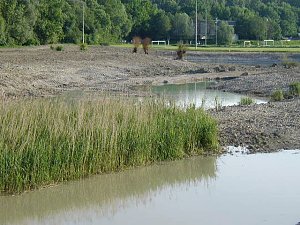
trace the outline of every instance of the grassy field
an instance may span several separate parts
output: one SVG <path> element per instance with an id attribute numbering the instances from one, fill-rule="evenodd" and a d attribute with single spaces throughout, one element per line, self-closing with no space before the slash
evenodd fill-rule
<path id="1" fill-rule="evenodd" d="M 296 53 L 300 53 L 300 46 L 287 45 L 284 47 L 280 46 L 270 47 L 244 47 L 238 46 L 230 47 L 226 47 L 206 46 L 208 47 L 202 46 L 198 46 L 196 50 L 194 46 L 186 48 L 189 51 L 218 52 L 277 52 Z M 153 45 L 149 48 L 160 50 L 169 50 L 176 51 L 178 47 L 175 45 L 166 46 L 164 45 Z M 130 44 L 123 44 L 119 45 L 111 45 L 113 46 L 130 48 L 134 47 Z"/>
<path id="2" fill-rule="evenodd" d="M 55 100 L 29 100 L 1 102 L 0 111 L 0 192 L 9 193 L 17 193 L 36 188 L 49 185 L 68 180 L 82 178 L 89 175 L 121 170 L 127 168 L 149 164 L 159 161 L 179 159 L 193 155 L 204 153 L 211 153 L 218 150 L 217 131 L 216 122 L 203 110 L 190 107 L 184 110 L 177 107 L 171 103 L 165 103 L 161 101 L 146 100 L 141 103 L 136 100 L 103 98 L 98 100 L 81 100 L 77 101 Z"/>

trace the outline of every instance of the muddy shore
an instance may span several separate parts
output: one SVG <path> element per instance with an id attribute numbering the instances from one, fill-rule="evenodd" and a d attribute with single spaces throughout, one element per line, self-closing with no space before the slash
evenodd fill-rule
<path id="1" fill-rule="evenodd" d="M 168 83 L 180 83 L 200 81 L 206 79 L 215 79 L 219 81 L 212 87 L 220 90 L 241 93 L 256 96 L 268 97 L 274 90 L 279 89 L 287 90 L 289 83 L 300 80 L 300 71 L 299 67 L 288 69 L 277 63 L 270 65 L 259 65 L 223 64 L 217 63 L 213 60 L 216 56 L 212 53 L 193 53 L 193 59 L 197 58 L 197 54 L 205 54 L 206 60 L 194 62 L 174 60 L 175 53 L 167 51 L 150 51 L 149 55 L 131 53 L 131 49 L 108 47 L 91 47 L 85 52 L 79 51 L 79 46 L 64 46 L 64 51 L 60 52 L 51 50 L 49 46 L 12 49 L 0 49 L 0 98 L 9 99 L 24 97 L 44 97 L 55 96 L 74 91 L 108 92 L 118 94 L 142 96 L 150 93 L 138 87 Z M 282 149 L 300 149 L 300 101 L 298 97 L 284 101 L 258 105 L 226 107 L 219 111 L 212 110 L 212 115 L 217 118 L 220 129 L 220 142 L 222 146 L 235 145 L 248 146 L 251 152 L 267 152 Z M 262 57 L 260 53 L 218 53 L 220 57 L 228 58 L 241 57 Z M 269 54 L 271 61 L 283 57 L 278 54 Z M 209 57 L 211 57 L 213 63 L 209 63 Z M 265 53 L 263 57 L 268 57 Z"/>

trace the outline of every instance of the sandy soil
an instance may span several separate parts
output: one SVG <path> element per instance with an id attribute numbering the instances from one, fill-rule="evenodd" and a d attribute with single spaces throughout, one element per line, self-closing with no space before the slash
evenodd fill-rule
<path id="1" fill-rule="evenodd" d="M 136 54 L 131 53 L 132 49 L 108 47 L 91 47 L 85 52 L 80 51 L 77 45 L 64 46 L 64 51 L 60 52 L 51 49 L 47 46 L 11 49 L 0 49 L 0 98 L 39 97 L 55 96 L 66 92 L 79 90 L 100 92 L 107 91 L 119 94 L 140 95 L 140 96 L 149 94 L 139 87 L 155 84 L 193 82 L 205 79 L 215 79 L 219 81 L 213 88 L 229 91 L 261 96 L 269 96 L 274 89 L 286 89 L 291 82 L 300 80 L 300 68 L 287 69 L 280 65 L 268 66 L 248 66 L 233 64 L 229 65 L 209 63 L 209 61 L 193 63 L 192 62 L 175 60 L 175 53 L 168 51 L 150 51 L 150 55 L 144 55 L 141 50 Z M 282 148 L 289 149 L 300 148 L 300 102 L 297 98 L 282 102 L 244 107 L 228 107 L 212 114 L 218 119 L 220 130 L 220 141 L 223 146 L 232 145 L 248 146 L 252 152 L 277 150 Z M 243 57 L 250 53 L 218 53 L 225 57 Z M 205 53 L 205 57 L 215 58 L 213 53 Z M 204 53 L 192 53 L 194 58 Z M 251 53 L 251 57 L 260 57 L 259 54 Z"/>

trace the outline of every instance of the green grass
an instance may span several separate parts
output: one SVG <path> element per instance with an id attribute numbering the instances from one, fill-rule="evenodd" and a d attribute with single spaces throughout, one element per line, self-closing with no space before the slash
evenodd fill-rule
<path id="1" fill-rule="evenodd" d="M 255 103 L 255 102 L 252 98 L 248 97 L 242 97 L 239 103 L 241 105 L 250 105 Z"/>
<path id="2" fill-rule="evenodd" d="M 121 170 L 127 168 L 149 164 L 159 161 L 179 159 L 193 155 L 204 153 L 212 153 L 218 151 L 217 130 L 217 122 L 201 109 L 191 107 L 184 110 L 177 107 L 171 103 L 165 103 L 153 100 L 145 100 L 141 103 L 130 99 L 118 99 L 104 98 L 100 100 L 81 100 L 69 102 L 64 100 L 28 100 L 3 102 L 0 106 L 0 192 L 9 193 L 16 193 L 69 180 L 82 178 L 89 175 Z"/>
<path id="3" fill-rule="evenodd" d="M 290 84 L 289 87 L 289 94 L 293 96 L 300 96 L 300 82 L 294 82 Z"/>
<path id="4" fill-rule="evenodd" d="M 274 91 L 271 95 L 271 100 L 274 101 L 280 101 L 284 100 L 284 94 L 282 90 L 278 90 Z"/>
<path id="5" fill-rule="evenodd" d="M 63 51 L 64 47 L 63 45 L 58 45 L 56 46 L 50 45 L 50 49 L 53 50 L 59 51 Z"/>
<path id="6" fill-rule="evenodd" d="M 187 53 L 190 51 L 211 52 L 279 52 L 296 53 L 300 53 L 300 47 L 291 46 L 283 47 L 244 47 L 238 46 L 226 47 L 206 46 L 208 47 L 203 46 L 199 46 L 196 50 L 194 46 L 191 47 L 187 47 Z M 175 45 L 171 45 L 167 46 L 163 45 L 150 45 L 150 49 L 163 50 L 170 50 L 175 51 L 179 48 Z M 134 47 L 130 44 L 117 44 L 113 45 L 110 46 L 112 46 L 129 48 L 133 48 Z"/>
<path id="7" fill-rule="evenodd" d="M 88 45 L 85 43 L 81 43 L 79 46 L 80 50 L 82 51 L 86 51 L 88 49 Z"/>

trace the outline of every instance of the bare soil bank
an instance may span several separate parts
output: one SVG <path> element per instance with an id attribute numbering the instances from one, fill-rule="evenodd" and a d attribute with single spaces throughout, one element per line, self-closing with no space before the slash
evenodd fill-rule
<path id="1" fill-rule="evenodd" d="M 111 92 L 119 94 L 140 95 L 150 94 L 136 87 L 155 84 L 193 82 L 205 79 L 215 79 L 220 80 L 213 88 L 229 91 L 261 96 L 269 96 L 271 92 L 277 89 L 286 89 L 291 82 L 300 80 L 300 68 L 287 69 L 278 64 L 273 67 L 261 66 L 249 66 L 234 64 L 229 65 L 204 62 L 199 61 L 195 63 L 175 60 L 175 53 L 168 51 L 150 51 L 149 55 L 142 54 L 142 50 L 136 54 L 132 54 L 132 49 L 108 47 L 91 47 L 85 52 L 80 51 L 77 45 L 64 46 L 64 51 L 60 52 L 51 50 L 49 46 L 12 49 L 0 49 L 0 98 L 39 97 L 55 96 L 65 92 L 79 90 L 101 92 Z M 282 148 L 289 149 L 300 148 L 300 98 L 282 102 L 244 107 L 228 107 L 218 112 L 212 112 L 219 122 L 220 128 L 220 141 L 223 146 L 230 145 L 239 145 L 250 146 L 251 152 L 277 150 Z M 225 57 L 242 57 L 246 55 L 254 58 L 261 57 L 260 53 L 217 53 Z M 205 53 L 206 57 L 214 58 L 215 53 Z M 193 58 L 204 53 L 194 52 Z M 270 60 L 275 56 L 270 54 Z M 277 54 L 275 58 L 281 57 Z"/>
<path id="2" fill-rule="evenodd" d="M 88 51 L 84 52 L 80 51 L 78 46 L 70 45 L 72 46 L 65 46 L 62 52 L 51 50 L 49 46 L 11 49 L 0 49 L 0 96 L 9 97 L 31 96 L 40 97 L 50 96 L 60 94 L 66 91 L 74 90 L 97 91 L 110 91 L 122 93 L 137 94 L 134 87 L 141 85 L 146 85 L 163 83 L 166 79 L 169 82 L 192 82 L 206 78 L 214 78 L 220 76 L 237 76 L 246 68 L 238 67 L 217 66 L 208 64 L 199 64 L 175 60 L 175 53 L 159 51 L 150 51 L 149 55 L 143 54 L 141 49 L 137 54 L 132 54 L 132 49 L 108 47 L 89 47 Z"/>

